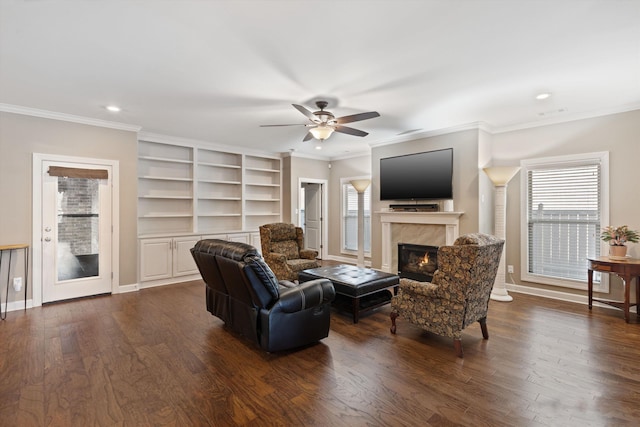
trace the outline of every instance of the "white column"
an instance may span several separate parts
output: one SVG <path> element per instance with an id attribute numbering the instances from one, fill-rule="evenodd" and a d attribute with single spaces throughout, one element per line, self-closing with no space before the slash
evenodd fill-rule
<path id="1" fill-rule="evenodd" d="M 391 261 L 392 257 L 391 238 L 391 222 L 382 222 L 382 231 L 381 235 L 382 239 L 382 260 L 381 268 L 383 272 L 391 273 Z"/>
<path id="2" fill-rule="evenodd" d="M 364 191 L 359 191 L 358 194 L 358 248 L 357 267 L 364 267 Z"/>
<path id="3" fill-rule="evenodd" d="M 358 196 L 358 244 L 357 267 L 364 267 L 364 192 L 370 184 L 370 179 L 359 179 L 350 181 L 351 185 L 356 189 Z"/>
<path id="4" fill-rule="evenodd" d="M 506 185 L 496 185 L 495 202 L 495 236 L 505 241 L 501 255 L 498 270 L 491 294 L 490 298 L 493 300 L 507 302 L 514 300 L 508 293 L 506 287 L 505 274 L 506 242 Z"/>
<path id="5" fill-rule="evenodd" d="M 520 167 L 514 166 L 498 166 L 496 167 L 488 167 L 483 169 L 494 185 L 496 189 L 495 200 L 495 217 L 494 219 L 495 235 L 505 241 L 501 255 L 497 274 L 494 283 L 490 297 L 493 300 L 508 302 L 514 300 L 507 292 L 505 280 L 506 234 L 506 208 L 507 184 L 520 169 Z"/>

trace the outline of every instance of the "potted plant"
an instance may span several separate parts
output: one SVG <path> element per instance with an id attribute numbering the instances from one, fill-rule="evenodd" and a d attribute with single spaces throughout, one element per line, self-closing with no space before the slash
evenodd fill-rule
<path id="1" fill-rule="evenodd" d="M 602 229 L 601 237 L 603 241 L 610 243 L 610 256 L 615 257 L 625 257 L 627 251 L 626 242 L 637 243 L 640 239 L 640 235 L 638 231 L 629 229 L 628 225 L 618 226 L 619 227 L 608 226 Z"/>

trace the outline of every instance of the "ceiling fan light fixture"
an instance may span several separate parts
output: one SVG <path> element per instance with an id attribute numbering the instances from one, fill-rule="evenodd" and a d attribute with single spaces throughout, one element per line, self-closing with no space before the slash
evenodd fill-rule
<path id="1" fill-rule="evenodd" d="M 309 131 L 313 136 L 314 138 L 322 141 L 325 140 L 331 136 L 334 131 L 335 130 L 331 127 L 326 125 L 319 125 L 315 127 L 310 129 Z"/>

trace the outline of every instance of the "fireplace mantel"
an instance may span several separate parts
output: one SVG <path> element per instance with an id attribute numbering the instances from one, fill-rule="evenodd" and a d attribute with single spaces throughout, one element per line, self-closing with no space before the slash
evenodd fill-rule
<path id="1" fill-rule="evenodd" d="M 375 212 L 380 215 L 380 219 L 382 226 L 382 261 L 381 270 L 388 272 L 392 272 L 393 244 L 391 237 L 391 228 L 392 224 L 411 224 L 442 225 L 445 229 L 445 239 L 446 245 L 452 245 L 455 240 L 459 235 L 459 225 L 460 217 L 465 212 L 401 212 L 384 210 L 386 211 Z"/>

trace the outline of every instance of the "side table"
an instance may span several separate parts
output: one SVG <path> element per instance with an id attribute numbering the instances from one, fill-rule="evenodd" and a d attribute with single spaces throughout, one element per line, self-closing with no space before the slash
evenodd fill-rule
<path id="1" fill-rule="evenodd" d="M 5 251 L 9 251 L 9 264 L 7 270 L 7 274 L 5 302 L 4 316 L 2 313 L 1 294 L 0 297 L 0 319 L 5 320 L 7 315 L 8 303 L 8 293 L 10 285 L 12 257 L 14 251 L 20 250 L 24 250 L 24 293 L 25 311 L 27 307 L 28 272 L 29 246 L 28 244 L 11 244 L 9 245 L 0 245 L 0 268 L 1 270 L 2 260 Z"/>
<path id="2" fill-rule="evenodd" d="M 589 265 L 588 270 L 588 306 L 591 311 L 592 307 L 592 302 L 595 301 L 607 304 L 617 308 L 623 310 L 625 321 L 629 323 L 629 309 L 634 306 L 640 309 L 640 259 L 631 258 L 619 259 L 608 256 L 602 256 L 597 258 L 588 258 Z M 605 273 L 614 274 L 621 278 L 624 286 L 624 301 L 615 301 L 593 297 L 593 271 Z M 630 289 L 634 276 L 636 279 L 636 299 L 635 303 L 630 303 Z M 640 317 L 640 311 L 636 314 Z"/>

